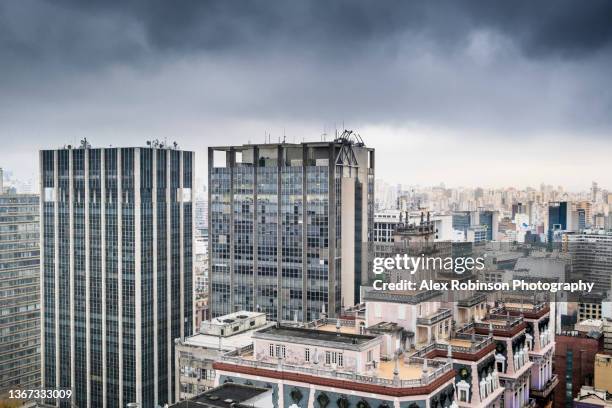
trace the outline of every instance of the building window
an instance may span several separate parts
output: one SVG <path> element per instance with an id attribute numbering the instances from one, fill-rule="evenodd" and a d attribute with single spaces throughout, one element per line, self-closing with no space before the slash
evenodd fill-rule
<path id="1" fill-rule="evenodd" d="M 504 373 L 506 369 L 506 358 L 501 354 L 495 354 L 496 366 L 498 372 Z"/>
<path id="2" fill-rule="evenodd" d="M 269 355 L 270 357 L 274 357 L 274 346 L 275 345 L 271 344 L 269 346 Z"/>
<path id="3" fill-rule="evenodd" d="M 338 363 L 337 361 L 338 367 L 342 367 L 344 366 L 343 357 L 343 353 L 338 353 Z"/>
<path id="4" fill-rule="evenodd" d="M 280 349 L 281 351 L 281 356 L 279 356 L 283 359 L 287 358 L 286 357 L 286 346 L 284 345 L 282 345 Z"/>
<path id="5" fill-rule="evenodd" d="M 464 380 L 462 380 L 457 383 L 457 387 L 459 399 L 462 402 L 469 402 L 469 393 L 470 385 Z"/>
<path id="6" fill-rule="evenodd" d="M 325 362 L 327 365 L 331 364 L 331 353 L 328 351 L 326 351 L 325 354 Z"/>
<path id="7" fill-rule="evenodd" d="M 305 360 L 306 362 L 310 362 L 310 350 L 311 349 L 307 348 L 305 350 Z"/>
<path id="8" fill-rule="evenodd" d="M 373 359 L 373 355 L 372 350 L 368 350 L 367 355 L 367 362 L 371 362 Z"/>

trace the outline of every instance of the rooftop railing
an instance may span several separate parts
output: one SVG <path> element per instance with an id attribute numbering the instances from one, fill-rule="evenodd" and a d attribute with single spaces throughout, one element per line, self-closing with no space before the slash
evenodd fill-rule
<path id="1" fill-rule="evenodd" d="M 284 372 L 300 373 L 313 376 L 377 385 L 388 387 L 405 388 L 424 386 L 429 384 L 442 376 L 446 373 L 452 370 L 452 364 L 446 361 L 434 360 L 426 359 L 418 357 L 405 358 L 403 364 L 418 365 L 425 367 L 425 361 L 427 361 L 427 368 L 420 378 L 416 379 L 385 378 L 381 377 L 375 373 L 369 374 L 346 371 L 342 371 L 338 367 L 326 366 L 319 364 L 300 365 L 288 364 L 280 360 L 276 362 L 262 361 L 245 358 L 245 354 L 252 354 L 253 350 L 253 346 L 251 345 L 223 355 L 220 362 L 239 366 L 272 370 L 278 372 L 286 371 Z"/>
<path id="2" fill-rule="evenodd" d="M 376 301 L 394 303 L 403 303 L 418 304 L 437 297 L 441 295 L 442 292 L 438 291 L 426 291 L 414 293 L 403 293 L 384 291 L 370 290 L 365 293 L 364 297 L 365 301 Z"/>
<path id="3" fill-rule="evenodd" d="M 492 326 L 493 329 L 504 330 L 510 329 L 521 324 L 523 320 L 521 317 L 505 315 L 499 315 L 491 314 L 483 321 L 474 323 L 474 328 L 487 329 Z"/>
<path id="4" fill-rule="evenodd" d="M 340 327 L 355 327 L 355 321 L 350 319 L 323 318 L 307 323 L 305 327 L 310 328 L 316 328 L 321 326 L 330 325 L 337 326 L 339 322 Z"/>
<path id="5" fill-rule="evenodd" d="M 503 307 L 507 310 L 522 311 L 532 311 L 536 312 L 541 310 L 547 307 L 549 303 L 543 302 L 534 302 L 536 303 L 527 302 L 523 299 L 505 299 L 503 303 Z"/>
<path id="6" fill-rule="evenodd" d="M 417 318 L 417 325 L 431 325 L 439 322 L 451 316 L 451 309 L 439 309 L 438 311 L 426 317 L 421 317 Z"/>
<path id="7" fill-rule="evenodd" d="M 461 334 L 457 334 L 453 337 L 457 339 L 471 341 L 470 347 L 455 345 L 457 344 L 450 344 L 452 353 L 458 352 L 471 354 L 476 353 L 493 343 L 493 339 L 491 336 L 477 335 Z M 432 343 L 417 352 L 414 356 L 424 356 L 435 350 L 439 350 L 447 352 L 448 350 L 449 343 Z"/>
<path id="8" fill-rule="evenodd" d="M 471 307 L 478 304 L 483 302 L 486 301 L 486 295 L 482 294 L 477 294 L 465 299 L 461 299 L 457 301 L 457 305 L 461 307 Z"/>

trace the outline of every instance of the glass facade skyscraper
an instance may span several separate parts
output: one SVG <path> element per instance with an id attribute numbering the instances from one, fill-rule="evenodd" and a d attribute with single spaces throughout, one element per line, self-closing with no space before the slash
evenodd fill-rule
<path id="1" fill-rule="evenodd" d="M 82 147 L 40 151 L 41 193 L 42 323 L 42 387 L 48 389 L 72 389 L 72 401 L 45 401 L 53 405 L 87 407 L 124 407 L 133 401 L 142 407 L 152 407 L 173 401 L 174 339 L 193 333 L 193 202 L 192 189 L 194 153 L 156 145 L 144 148 L 91 148 L 85 143 Z"/>
<path id="2" fill-rule="evenodd" d="M 340 312 L 342 305 L 351 306 L 359 299 L 359 286 L 367 280 L 368 256 L 373 233 L 374 185 L 374 150 L 346 138 L 339 138 L 332 142 L 292 144 L 286 143 L 209 148 L 209 248 L 210 304 L 213 317 L 244 310 L 265 312 L 269 319 L 309 321 L 318 317 L 323 310 L 333 317 Z"/>
<path id="3" fill-rule="evenodd" d="M 468 229 L 472 224 L 472 212 L 468 211 L 458 211 L 452 213 L 452 226 L 453 230 L 461 231 L 466 235 Z"/>
<path id="4" fill-rule="evenodd" d="M 486 241 L 494 241 L 495 232 L 497 225 L 496 214 L 492 211 L 479 211 L 479 225 L 486 227 Z"/>
<path id="5" fill-rule="evenodd" d="M 37 389 L 40 384 L 40 260 L 39 237 L 39 197 L 31 194 L 3 194 L 0 189 L 0 339 L 0 401 L 7 390 L 28 389 Z"/>
<path id="6" fill-rule="evenodd" d="M 548 208 L 548 227 L 549 231 L 560 230 L 567 230 L 568 226 L 568 216 L 567 218 L 568 210 L 568 202 L 550 202 Z"/>

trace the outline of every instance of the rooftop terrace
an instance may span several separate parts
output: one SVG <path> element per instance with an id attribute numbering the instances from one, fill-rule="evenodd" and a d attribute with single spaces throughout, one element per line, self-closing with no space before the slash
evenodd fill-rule
<path id="1" fill-rule="evenodd" d="M 300 365 L 287 364 L 282 359 L 277 362 L 258 361 L 253 354 L 253 347 L 249 346 L 226 354 L 222 357 L 221 361 L 215 364 L 215 368 L 223 370 L 238 372 L 247 371 L 251 374 L 253 369 L 265 370 L 268 374 L 284 378 L 289 377 L 287 373 L 292 373 L 320 378 L 325 378 L 350 382 L 396 388 L 409 388 L 420 387 L 431 384 L 446 374 L 452 372 L 452 366 L 450 362 L 416 357 L 407 357 L 389 361 L 382 361 L 369 365 L 367 372 L 361 372 L 343 371 L 337 367 L 327 366 L 320 363 L 312 363 Z M 394 376 L 397 363 L 398 377 Z M 264 372 L 259 375 L 266 375 Z M 303 381 L 307 380 L 302 376 Z"/>
<path id="2" fill-rule="evenodd" d="M 252 337 L 256 339 L 279 340 L 283 340 L 289 342 L 292 340 L 303 341 L 307 342 L 312 341 L 319 343 L 332 343 L 338 345 L 354 345 L 359 346 L 370 342 L 377 339 L 377 336 L 355 334 L 349 327 L 345 326 L 344 332 L 336 332 L 336 327 L 329 327 L 330 325 L 321 326 L 324 328 L 317 327 L 317 329 L 303 328 L 279 325 L 263 329 L 254 333 Z"/>

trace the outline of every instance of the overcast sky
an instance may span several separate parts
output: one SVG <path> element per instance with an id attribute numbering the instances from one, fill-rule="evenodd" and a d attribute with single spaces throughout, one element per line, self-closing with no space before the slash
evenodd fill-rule
<path id="1" fill-rule="evenodd" d="M 612 190 L 612 0 L 487 1 L 226 1 L 21 1 L 0 2 L 0 165 L 26 179 L 36 172 L 37 149 L 73 144 L 86 136 L 94 146 L 143 145 L 147 139 L 176 140 L 181 148 L 197 151 L 199 176 L 204 178 L 206 146 L 264 141 L 267 132 L 276 140 L 285 134 L 288 141 L 330 139 L 342 126 L 359 132 L 367 144 L 377 149 L 377 175 L 392 183 L 431 185 L 443 182 L 450 186 L 536 186 L 543 182 L 575 189 L 587 189 L 593 179 Z"/>

